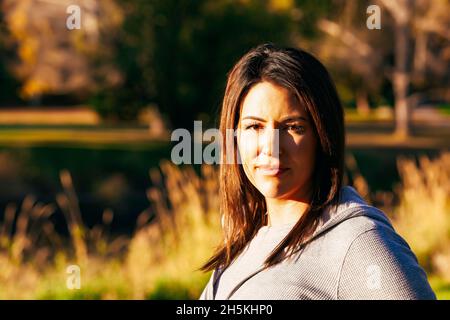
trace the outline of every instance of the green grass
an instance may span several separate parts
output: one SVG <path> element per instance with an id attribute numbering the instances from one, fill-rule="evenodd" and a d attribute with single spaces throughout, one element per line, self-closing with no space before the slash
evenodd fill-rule
<path id="1" fill-rule="evenodd" d="M 125 283 L 121 283 L 118 279 L 100 279 L 90 283 L 79 290 L 69 290 L 65 287 L 47 288 L 36 296 L 37 299 L 52 299 L 61 300 L 82 299 L 95 300 L 108 298 L 121 299 L 128 299 L 131 295 Z M 209 279 L 209 275 L 202 275 L 199 277 L 195 276 L 188 280 L 178 280 L 167 277 L 161 277 L 157 282 L 153 291 L 147 293 L 144 299 L 153 300 L 185 300 L 197 300 L 204 287 Z M 433 290 L 439 300 L 450 300 L 450 283 L 441 278 L 434 276 L 430 276 L 429 280 Z"/>
<path id="2" fill-rule="evenodd" d="M 374 123 L 377 122 L 390 122 L 394 119 L 391 116 L 381 115 L 378 113 L 373 109 L 371 109 L 369 113 L 365 114 L 363 114 L 359 112 L 354 108 L 345 108 L 344 111 L 345 121 L 349 123 L 370 122 Z"/>
<path id="3" fill-rule="evenodd" d="M 443 114 L 446 115 L 450 115 L 450 103 L 446 104 L 441 104 L 437 106 L 438 110 Z"/>
<path id="4" fill-rule="evenodd" d="M 148 293 L 145 298 L 149 300 L 170 300 L 174 299 L 181 300 L 187 299 L 188 300 L 193 300 L 198 299 L 202 291 L 208 280 L 210 275 L 203 274 L 199 275 L 198 274 L 190 278 L 182 280 L 175 280 L 169 277 L 165 278 L 160 278 L 157 282 L 155 288 L 152 292 Z"/>
<path id="5" fill-rule="evenodd" d="M 450 300 L 450 282 L 446 281 L 443 279 L 436 276 L 430 276 L 429 279 L 430 284 L 439 300 Z"/>
<path id="6" fill-rule="evenodd" d="M 167 141 L 169 139 L 156 139 L 150 135 L 148 131 L 144 129 L 113 129 L 109 130 L 89 129 L 70 129 L 72 128 L 56 129 L 53 128 L 49 129 L 0 129 L 0 145 L 13 145 L 22 144 L 33 145 L 45 143 L 46 144 L 62 143 L 95 144 L 110 144 L 149 143 Z"/>

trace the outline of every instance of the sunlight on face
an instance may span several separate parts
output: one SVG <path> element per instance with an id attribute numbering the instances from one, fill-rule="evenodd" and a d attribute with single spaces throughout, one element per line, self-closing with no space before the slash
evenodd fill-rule
<path id="1" fill-rule="evenodd" d="M 316 136 L 310 119 L 306 111 L 299 103 L 296 97 L 285 88 L 269 82 L 260 82 L 252 87 L 246 96 L 241 106 L 237 140 L 239 152 L 246 176 L 250 181 L 265 197 L 292 200 L 303 200 L 308 196 L 314 169 L 316 142 Z"/>

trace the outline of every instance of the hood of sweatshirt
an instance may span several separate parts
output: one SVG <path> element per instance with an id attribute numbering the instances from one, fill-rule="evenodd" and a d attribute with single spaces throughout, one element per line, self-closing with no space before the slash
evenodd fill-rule
<path id="1" fill-rule="evenodd" d="M 367 204 L 354 188 L 349 186 L 344 186 L 341 191 L 340 200 L 338 206 L 330 206 L 325 209 L 320 217 L 318 225 L 312 235 L 308 240 L 309 241 L 317 237 L 346 220 L 361 216 L 367 216 L 388 227 L 392 228 L 392 225 L 386 215 L 380 210 Z"/>

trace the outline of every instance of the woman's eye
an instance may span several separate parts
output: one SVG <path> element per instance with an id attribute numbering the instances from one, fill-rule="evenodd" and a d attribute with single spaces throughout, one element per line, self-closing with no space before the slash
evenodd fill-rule
<path id="1" fill-rule="evenodd" d="M 300 125 L 289 125 L 285 127 L 287 128 L 287 130 L 296 132 L 297 133 L 304 133 L 305 129 L 305 127 Z"/>
<path id="2" fill-rule="evenodd" d="M 244 129 L 247 130 L 257 130 L 261 128 L 262 127 L 258 124 L 254 124 L 256 123 L 252 124 L 249 124 L 244 126 Z"/>

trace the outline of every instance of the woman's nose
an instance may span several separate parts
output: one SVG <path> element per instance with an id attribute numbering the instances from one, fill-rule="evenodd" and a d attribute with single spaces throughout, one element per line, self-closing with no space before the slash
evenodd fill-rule
<path id="1" fill-rule="evenodd" d="M 265 154 L 272 157 L 278 158 L 279 156 L 280 148 L 279 129 L 275 128 L 267 128 L 261 133 L 259 141 L 258 139 L 259 146 L 258 146 L 261 153 Z"/>

